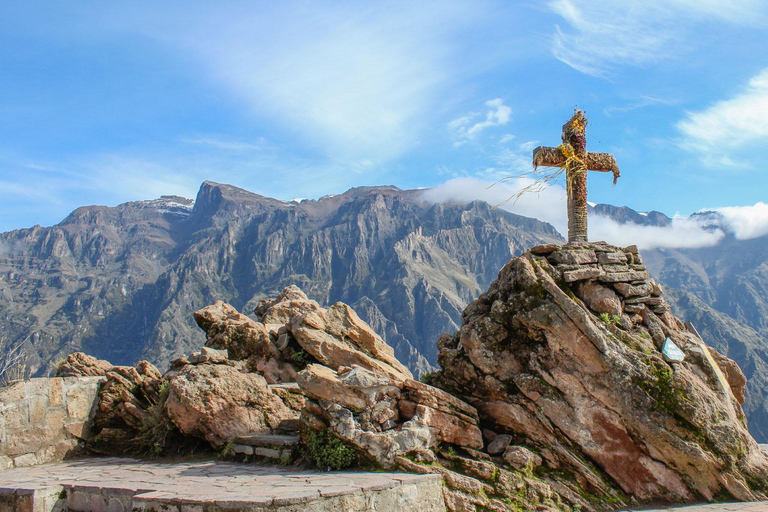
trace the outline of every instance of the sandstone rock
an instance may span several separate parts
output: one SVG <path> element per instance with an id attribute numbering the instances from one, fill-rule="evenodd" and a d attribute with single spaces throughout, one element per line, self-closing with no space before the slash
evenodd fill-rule
<path id="1" fill-rule="evenodd" d="M 355 365 L 367 368 L 373 372 L 387 375 L 399 380 L 412 379 L 412 373 L 395 358 L 393 349 L 388 345 L 346 304 L 338 303 L 325 310 L 319 309 L 291 318 L 290 330 L 300 345 L 320 363 L 334 369 L 344 366 L 350 367 Z"/>
<path id="2" fill-rule="evenodd" d="M 575 264 L 582 265 L 586 264 L 597 263 L 598 259 L 594 250 L 574 250 L 564 249 L 553 253 L 548 257 L 549 261 L 556 264 Z"/>
<path id="3" fill-rule="evenodd" d="M 311 364 L 299 374 L 298 383 L 306 396 L 317 402 L 305 410 L 302 417 L 311 426 L 329 426 L 336 436 L 352 444 L 378 463 L 390 467 L 394 462 L 394 457 L 416 450 L 428 450 L 435 447 L 439 441 L 474 448 L 482 448 L 482 437 L 479 429 L 476 411 L 470 406 L 443 391 L 415 381 L 397 381 L 385 375 L 378 375 L 363 367 L 341 367 L 339 372 L 318 364 Z M 336 417 L 343 414 L 343 422 Z"/>
<path id="4" fill-rule="evenodd" d="M 646 296 L 650 295 L 654 288 L 653 286 L 649 281 L 640 285 L 634 285 L 627 283 L 620 282 L 614 284 L 613 288 L 620 293 L 623 297 Z"/>
<path id="5" fill-rule="evenodd" d="M 744 374 L 735 361 L 720 353 L 712 347 L 707 348 L 719 367 L 725 375 L 730 388 L 739 403 L 744 405 L 745 399 L 745 393 L 747 380 Z"/>
<path id="6" fill-rule="evenodd" d="M 641 323 L 604 324 L 568 294 L 579 293 L 579 285 L 562 284 L 558 269 L 529 254 L 510 260 L 491 287 L 465 310 L 461 330 L 453 336 L 442 336 L 438 341 L 440 370 L 433 382 L 479 409 L 482 427 L 497 432 L 511 432 L 529 448 L 509 448 L 508 457 L 515 467 L 539 464 L 570 474 L 588 494 L 548 477 L 525 485 L 543 485 L 575 505 L 580 499 L 600 508 L 618 498 L 617 490 L 639 500 L 710 500 L 724 491 L 741 500 L 764 499 L 768 492 L 768 459 L 748 433 L 741 410 L 731 388 L 740 389 L 737 376 L 731 386 L 724 375 L 730 363 L 715 363 L 715 358 L 667 312 L 657 313 L 638 303 Z M 640 287 L 649 300 L 653 287 L 645 270 L 605 274 L 594 286 L 630 294 Z M 668 336 L 688 355 L 682 363 L 666 364 L 657 350 Z M 633 265 L 642 262 L 635 247 L 623 250 Z M 621 249 L 595 245 L 594 252 L 607 254 Z M 592 273 L 602 267 L 583 267 Z M 588 459 L 598 470 L 583 462 Z"/>
<path id="7" fill-rule="evenodd" d="M 615 292 L 611 289 L 594 282 L 584 282 L 578 284 L 575 291 L 576 295 L 591 309 L 597 313 L 606 313 L 612 315 L 621 315 L 622 311 L 621 301 Z"/>
<path id="8" fill-rule="evenodd" d="M 126 426 L 136 429 L 140 428 L 148 407 L 159 400 L 159 391 L 161 384 L 161 374 L 154 365 L 142 360 L 133 367 L 121 366 L 112 367 L 106 374 L 107 381 L 101 386 L 99 393 L 99 403 L 95 421 L 96 427 L 122 427 Z"/>
<path id="9" fill-rule="evenodd" d="M 625 264 L 627 261 L 627 256 L 624 252 L 620 251 L 613 252 L 598 252 L 598 262 L 603 265 L 608 264 Z"/>
<path id="10" fill-rule="evenodd" d="M 228 356 L 235 360 L 241 360 L 248 359 L 251 366 L 265 377 L 269 383 L 286 382 L 296 381 L 296 370 L 277 348 L 272 341 L 269 332 L 263 323 L 256 322 L 248 317 L 239 313 L 235 308 L 221 301 L 217 301 L 212 305 L 204 308 L 194 313 L 194 317 L 200 328 L 206 331 L 206 346 L 216 349 L 227 350 Z"/>
<path id="11" fill-rule="evenodd" d="M 309 299 L 300 288 L 294 285 L 285 288 L 277 298 L 273 299 L 262 300 L 255 309 L 255 314 L 261 318 L 261 322 L 265 324 L 289 324 L 294 316 L 320 310 L 321 308 L 317 302 Z"/>
<path id="12" fill-rule="evenodd" d="M 550 254 L 556 250 L 560 249 L 562 247 L 557 244 L 542 244 L 534 247 L 529 250 L 533 254 L 545 256 Z"/>
<path id="13" fill-rule="evenodd" d="M 114 366 L 107 361 L 97 359 L 94 357 L 81 352 L 68 355 L 58 368 L 56 374 L 59 377 L 103 376 Z"/>
<path id="14" fill-rule="evenodd" d="M 486 450 L 489 454 L 493 455 L 497 455 L 502 454 L 511 443 L 512 441 L 512 436 L 506 434 L 502 434 L 496 436 L 493 441 L 490 442 Z"/>
<path id="15" fill-rule="evenodd" d="M 168 375 L 170 391 L 165 406 L 168 415 L 183 434 L 203 438 L 216 448 L 222 446 L 239 434 L 261 431 L 270 432 L 278 427 L 283 419 L 298 418 L 296 412 L 286 406 L 283 402 L 269 387 L 263 376 L 253 373 L 244 373 L 233 367 L 224 365 L 189 365 L 172 375 Z"/>
<path id="16" fill-rule="evenodd" d="M 531 471 L 542 465 L 542 458 L 525 447 L 517 446 L 507 446 L 503 454 L 503 459 L 512 467 L 521 471 Z"/>
<path id="17" fill-rule="evenodd" d="M 605 276 L 605 271 L 599 268 L 582 268 L 563 272 L 563 277 L 564 281 L 568 283 L 582 280 L 598 278 Z"/>

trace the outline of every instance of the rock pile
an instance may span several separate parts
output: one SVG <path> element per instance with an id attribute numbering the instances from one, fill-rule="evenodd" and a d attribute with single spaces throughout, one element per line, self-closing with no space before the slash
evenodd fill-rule
<path id="1" fill-rule="evenodd" d="M 231 448 L 237 453 L 288 460 L 303 457 L 324 468 L 339 468 L 355 461 L 364 466 L 443 475 L 445 504 L 450 511 L 612 509 L 634 500 L 711 500 L 729 495 L 741 501 L 764 497 L 768 489 L 768 460 L 748 433 L 739 402 L 743 401 L 744 377 L 733 361 L 707 347 L 670 313 L 661 288 L 650 279 L 635 248 L 622 249 L 600 243 L 563 246 L 540 246 L 508 263 L 488 290 L 466 308 L 461 331 L 438 340 L 442 370 L 420 382 L 394 356 L 393 350 L 344 303 L 324 308 L 293 286 L 256 307 L 256 321 L 220 301 L 195 313 L 195 319 L 206 334 L 206 348 L 175 361 L 163 376 L 144 362 L 134 367 L 113 367 L 73 354 L 64 366 L 68 372 L 106 374 L 98 420 L 100 435 L 128 441 L 146 435 L 160 414 L 181 434 L 201 439 L 220 449 Z M 684 354 L 682 363 L 664 359 L 660 348 L 672 341 Z M 300 430 L 303 450 L 293 450 Z"/>

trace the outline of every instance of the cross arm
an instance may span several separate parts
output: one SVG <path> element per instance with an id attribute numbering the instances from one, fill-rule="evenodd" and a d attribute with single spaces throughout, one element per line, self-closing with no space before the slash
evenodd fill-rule
<path id="1" fill-rule="evenodd" d="M 550 167 L 563 167 L 566 163 L 566 158 L 558 148 L 539 146 L 533 150 L 533 162 L 534 168 L 538 168 L 539 166 Z"/>
<path id="2" fill-rule="evenodd" d="M 620 171 L 617 163 L 613 155 L 608 153 L 594 153 L 591 152 L 587 153 L 586 164 L 588 170 L 602 172 L 613 172 L 613 179 L 614 185 L 620 175 Z"/>

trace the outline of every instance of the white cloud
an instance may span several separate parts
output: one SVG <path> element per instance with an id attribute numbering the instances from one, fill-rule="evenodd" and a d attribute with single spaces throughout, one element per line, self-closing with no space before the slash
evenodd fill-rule
<path id="1" fill-rule="evenodd" d="M 739 165 L 729 153 L 755 143 L 765 146 L 768 142 L 768 88 L 768 67 L 750 80 L 742 92 L 729 99 L 718 102 L 699 112 L 689 112 L 686 118 L 677 123 L 677 128 L 683 134 L 682 147 L 698 153 L 704 162 L 711 165 L 728 166 Z"/>
<path id="2" fill-rule="evenodd" d="M 768 204 L 763 202 L 759 202 L 752 206 L 723 207 L 713 209 L 722 215 L 724 227 L 729 231 L 733 233 L 736 238 L 742 240 L 750 239 L 768 235 Z"/>
<path id="3" fill-rule="evenodd" d="M 512 110 L 509 106 L 505 105 L 501 97 L 484 102 L 488 108 L 485 114 L 485 119 L 480 121 L 476 121 L 482 114 L 474 112 L 453 120 L 448 123 L 448 128 L 456 140 L 455 146 L 462 144 L 466 141 L 474 139 L 479 133 L 489 128 L 508 124 L 511 119 Z"/>
<path id="4" fill-rule="evenodd" d="M 507 183 L 494 183 L 474 178 L 456 178 L 423 192 L 425 200 L 436 202 L 469 202 L 475 200 L 482 200 L 501 209 L 521 215 L 538 219 L 551 224 L 566 238 L 567 232 L 566 196 L 563 188 L 556 185 L 548 188 L 539 193 L 525 193 L 515 201 L 509 199 L 533 181 L 526 178 L 518 178 Z M 707 229 L 694 219 L 675 216 L 669 226 L 662 227 L 638 225 L 633 223 L 621 224 L 612 219 L 596 215 L 589 215 L 589 240 L 602 240 L 618 246 L 637 245 L 642 249 L 661 248 L 692 248 L 716 245 L 724 236 L 724 231 Z"/>
<path id="5" fill-rule="evenodd" d="M 726 2 L 715 0 L 627 0 L 619 2 L 612 0 L 554 0 L 549 3 L 550 9 L 563 18 L 572 30 L 567 30 L 557 26 L 552 50 L 555 57 L 572 67 L 586 74 L 597 76 L 607 75 L 615 65 L 643 65 L 676 56 L 695 43 L 695 29 L 700 22 L 710 20 L 742 26 L 756 26 L 766 23 L 766 2 L 762 0 L 733 0 Z"/>
<path id="6" fill-rule="evenodd" d="M 617 246 L 637 245 L 641 249 L 668 248 L 694 248 L 714 246 L 725 236 L 722 230 L 711 231 L 704 228 L 694 219 L 687 217 L 674 217 L 671 224 L 667 226 L 649 226 L 630 223 L 620 223 L 610 218 L 598 215 L 589 215 L 589 234 L 590 240 L 602 240 Z"/>
<path id="7" fill-rule="evenodd" d="M 536 218 L 553 225 L 562 234 L 567 228 L 565 192 L 563 188 L 555 185 L 546 189 L 539 193 L 522 194 L 515 202 L 512 198 L 522 189 L 534 181 L 528 178 L 515 178 L 509 182 L 501 183 L 488 182 L 477 178 L 456 178 L 430 189 L 424 191 L 424 197 L 427 201 L 436 202 L 468 202 L 476 200 L 483 200 L 494 206 L 524 216 Z"/>
<path id="8" fill-rule="evenodd" d="M 499 142 L 503 144 L 505 144 L 512 141 L 516 139 L 516 136 L 512 134 L 506 134 L 500 138 Z"/>
<path id="9" fill-rule="evenodd" d="M 248 142 L 230 139 L 226 137 L 210 135 L 186 139 L 182 139 L 181 142 L 189 144 L 207 146 L 219 150 L 237 152 L 261 151 L 270 148 L 268 141 L 263 137 L 259 137 L 256 141 Z"/>

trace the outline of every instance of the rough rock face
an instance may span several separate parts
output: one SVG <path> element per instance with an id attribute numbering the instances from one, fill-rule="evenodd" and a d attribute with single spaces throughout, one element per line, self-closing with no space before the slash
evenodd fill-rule
<path id="1" fill-rule="evenodd" d="M 640 500 L 709 500 L 725 494 L 740 500 L 764 498 L 768 489 L 768 460 L 749 433 L 737 396 L 744 391 L 734 362 L 713 353 L 670 312 L 659 286 L 649 278 L 635 247 L 621 249 L 600 243 L 539 246 L 508 263 L 488 290 L 466 308 L 459 333 L 444 336 L 438 341 L 440 370 L 434 382 L 477 407 L 490 436 L 509 435 L 503 458 L 512 464 L 542 464 L 538 471 L 562 496 L 591 494 L 605 500 L 621 500 L 615 489 Z M 668 338 L 686 353 L 683 362 L 667 362 L 659 350 Z"/>
<path id="2" fill-rule="evenodd" d="M 272 338 L 276 342 L 279 336 L 274 330 L 270 331 L 263 323 L 256 322 L 248 317 L 239 313 L 232 306 L 217 300 L 215 303 L 194 313 L 194 317 L 200 328 L 206 331 L 206 345 L 215 349 L 226 349 L 233 360 L 247 360 L 249 366 L 263 375 L 270 384 L 285 382 L 294 382 L 296 378 L 296 371 L 286 358 L 278 349 Z"/>
<path id="3" fill-rule="evenodd" d="M 96 435 L 88 447 L 98 452 L 113 453 L 123 453 L 131 451 L 134 446 L 134 441 L 149 415 L 149 408 L 161 401 L 160 390 L 162 384 L 161 373 L 150 363 L 142 360 L 133 367 L 123 366 L 113 366 L 104 374 L 107 379 L 100 387 L 98 407 L 94 421 Z M 89 374 L 97 368 L 103 368 L 105 361 L 95 360 L 93 366 L 80 368 L 85 374 Z M 70 356 L 69 360 L 79 360 L 84 359 Z"/>
<path id="4" fill-rule="evenodd" d="M 296 412 L 287 407 L 279 397 L 271 391 L 265 379 L 257 373 L 246 373 L 226 364 L 202 364 L 198 365 L 185 365 L 180 371 L 166 373 L 170 390 L 165 406 L 168 416 L 182 433 L 204 439 L 214 447 L 221 447 L 238 435 L 245 433 L 262 432 L 268 433 L 276 429 L 283 420 L 297 418 Z"/>
<path id="5" fill-rule="evenodd" d="M 74 377 L 103 376 L 114 367 L 107 361 L 97 359 L 94 357 L 81 352 L 68 355 L 58 368 L 56 375 L 59 377 Z"/>

